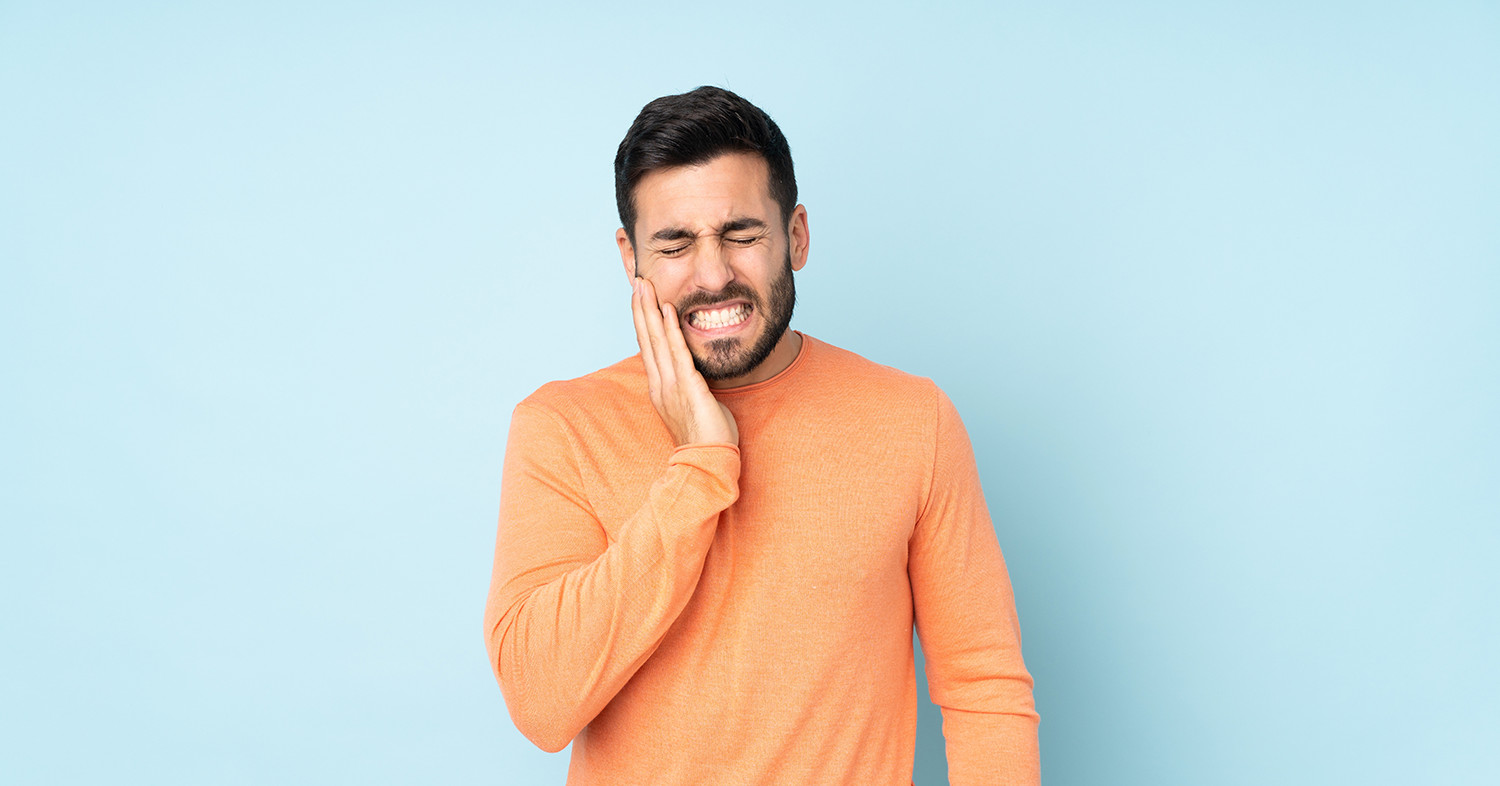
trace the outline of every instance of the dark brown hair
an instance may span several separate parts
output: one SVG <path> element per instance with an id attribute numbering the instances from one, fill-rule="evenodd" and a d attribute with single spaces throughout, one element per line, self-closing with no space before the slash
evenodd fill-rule
<path id="1" fill-rule="evenodd" d="M 700 164 L 728 152 L 748 152 L 760 155 L 768 164 L 770 196 L 779 204 L 783 224 L 788 220 L 797 202 L 797 189 L 789 144 L 769 115 L 735 93 L 718 87 L 704 86 L 683 94 L 660 97 L 647 104 L 635 119 L 618 148 L 614 164 L 616 198 L 620 219 L 633 245 L 636 214 L 633 189 L 646 174 L 660 169 Z"/>

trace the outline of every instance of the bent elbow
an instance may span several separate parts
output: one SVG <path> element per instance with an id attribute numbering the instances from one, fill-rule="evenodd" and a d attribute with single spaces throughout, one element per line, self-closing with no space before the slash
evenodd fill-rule
<path id="1" fill-rule="evenodd" d="M 575 735 L 553 732 L 549 730 L 540 732 L 522 733 L 539 748 L 548 753 L 557 753 L 565 749 L 571 742 Z"/>
<path id="2" fill-rule="evenodd" d="M 513 723 L 522 735 L 543 751 L 555 754 L 567 747 L 582 728 L 565 708 L 554 706 L 534 706 L 510 699 L 511 691 L 506 690 L 507 704 Z"/>
<path id="3" fill-rule="evenodd" d="M 566 696 L 560 695 L 556 687 L 527 680 L 516 664 L 507 664 L 502 654 L 492 661 L 506 706 L 514 725 L 528 740 L 546 752 L 555 753 L 565 748 L 588 722 Z"/>
<path id="4" fill-rule="evenodd" d="M 517 649 L 514 627 L 502 618 L 487 626 L 487 644 L 491 666 L 501 689 L 508 712 L 517 730 L 540 749 L 550 753 L 555 753 L 565 749 L 590 720 L 578 705 L 577 698 L 562 688 L 558 675 L 536 668 L 539 658 Z"/>

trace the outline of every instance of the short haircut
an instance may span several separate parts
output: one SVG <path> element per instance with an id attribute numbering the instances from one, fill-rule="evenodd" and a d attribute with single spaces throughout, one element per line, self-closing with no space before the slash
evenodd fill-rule
<path id="1" fill-rule="evenodd" d="M 789 145 L 779 128 L 767 113 L 731 91 L 704 85 L 687 93 L 657 98 L 644 106 L 621 141 L 614 163 L 616 197 L 620 220 L 633 245 L 637 213 L 633 189 L 646 174 L 660 169 L 701 164 L 726 153 L 745 152 L 761 155 L 769 167 L 769 195 L 779 204 L 783 226 L 787 222 L 797 203 L 797 188 Z"/>

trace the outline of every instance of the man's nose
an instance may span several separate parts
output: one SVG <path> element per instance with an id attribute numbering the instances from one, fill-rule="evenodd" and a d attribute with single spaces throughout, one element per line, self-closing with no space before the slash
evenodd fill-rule
<path id="1" fill-rule="evenodd" d="M 735 276 L 730 264 L 728 255 L 719 243 L 707 243 L 703 253 L 698 254 L 695 262 L 693 283 L 696 288 L 709 292 L 720 292 Z"/>

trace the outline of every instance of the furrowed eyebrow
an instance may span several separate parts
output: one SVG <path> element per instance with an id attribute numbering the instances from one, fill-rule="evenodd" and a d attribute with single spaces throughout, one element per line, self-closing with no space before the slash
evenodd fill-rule
<path id="1" fill-rule="evenodd" d="M 721 236 L 727 233 L 754 229 L 761 230 L 766 229 L 768 225 L 761 219 L 746 217 L 731 220 L 720 226 L 716 234 Z M 696 240 L 698 235 L 680 227 L 669 227 L 656 231 L 650 239 L 655 242 L 669 242 L 681 240 Z"/>
<path id="2" fill-rule="evenodd" d="M 767 226 L 765 222 L 755 218 L 740 218 L 729 221 L 720 227 L 719 234 L 726 234 L 731 232 L 740 231 L 751 229 L 765 229 Z"/>
<path id="3" fill-rule="evenodd" d="M 697 236 L 687 230 L 679 227 L 670 227 L 659 230 L 650 237 L 654 241 L 669 241 L 687 239 L 693 239 Z"/>

